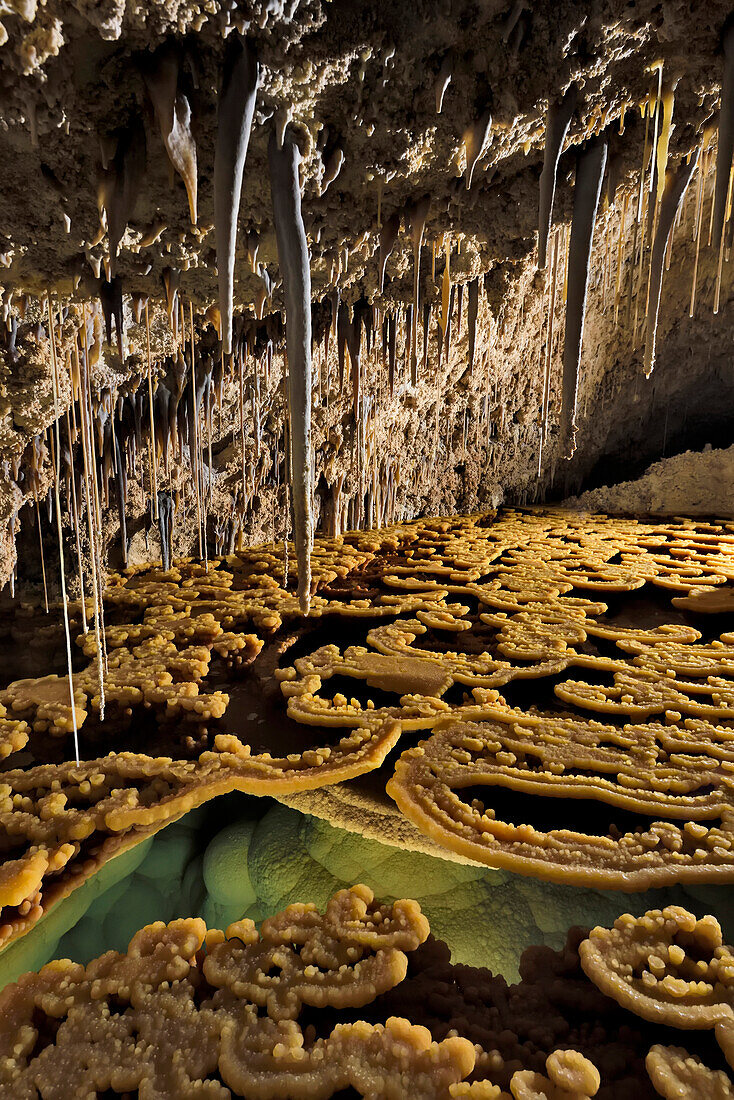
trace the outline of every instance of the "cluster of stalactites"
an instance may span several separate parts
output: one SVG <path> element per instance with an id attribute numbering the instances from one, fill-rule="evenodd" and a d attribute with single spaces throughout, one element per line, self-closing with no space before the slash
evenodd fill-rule
<path id="1" fill-rule="evenodd" d="M 694 233 L 696 248 L 690 314 L 694 314 L 705 186 L 713 158 L 710 147 L 714 129 L 706 128 L 697 147 L 686 157 L 676 160 L 670 153 L 675 91 L 678 80 L 665 74 L 662 60 L 650 67 L 652 89 L 640 106 L 645 133 L 639 180 L 634 193 L 624 190 L 616 253 L 616 277 L 613 296 L 615 325 L 619 320 L 624 289 L 625 237 L 630 226 L 633 232 L 628 278 L 626 319 L 637 343 L 641 320 L 644 327 L 643 360 L 645 376 L 649 377 L 655 366 L 657 334 L 664 272 L 669 267 L 674 228 L 680 223 L 689 186 L 698 172 Z M 562 288 L 565 305 L 565 330 L 562 363 L 560 438 L 562 453 L 571 458 L 576 446 L 577 410 L 584 327 L 593 245 L 605 174 L 607 179 L 604 210 L 613 203 L 619 180 L 619 157 L 609 156 L 610 129 L 587 136 L 577 147 L 571 227 L 552 235 L 552 216 L 559 161 L 579 102 L 579 90 L 572 84 L 559 101 L 551 103 L 547 111 L 545 152 L 539 192 L 538 267 L 545 270 L 550 248 L 551 262 L 548 283 L 546 344 L 540 437 L 539 473 L 548 425 L 556 287 Z M 731 169 L 734 152 L 734 23 L 729 19 L 722 33 L 723 65 L 720 118 L 708 242 L 718 259 L 713 312 L 718 312 L 723 258 L 728 256 L 734 234 L 734 221 L 731 217 Z M 602 283 L 605 307 L 613 258 L 609 245 L 609 221 L 608 217 Z M 624 111 L 620 119 L 620 134 L 624 133 Z M 565 256 L 560 255 L 565 236 Z"/>
<path id="2" fill-rule="evenodd" d="M 372 411 L 365 385 L 364 359 L 379 342 L 390 398 L 395 394 L 400 360 L 398 334 L 402 330 L 406 376 L 414 388 L 427 375 L 430 326 L 434 319 L 438 367 L 451 350 L 452 313 L 467 291 L 468 369 L 475 359 L 480 280 L 463 283 L 451 279 L 451 237 L 444 233 L 433 241 L 433 274 L 437 255 L 446 254 L 437 292 L 422 295 L 421 258 L 431 199 L 426 195 L 415 198 L 377 219 L 379 299 L 345 303 L 336 288 L 321 305 L 311 305 L 310 272 L 301 204 L 296 131 L 279 117 L 272 124 L 269 157 L 273 211 L 284 297 L 289 417 L 284 456 L 290 472 L 302 605 L 308 604 L 308 548 L 312 536 L 310 406 L 312 389 L 312 329 L 320 318 L 316 347 L 323 340 L 325 361 L 331 340 L 335 340 L 341 394 L 349 365 L 360 499 L 367 491 L 362 474 Z M 215 393 L 220 401 L 225 373 L 240 374 L 240 426 L 243 475 L 227 529 L 216 516 L 213 547 L 230 546 L 255 481 L 245 459 L 244 362 L 262 336 L 263 324 L 233 316 L 232 301 L 239 203 L 259 81 L 259 65 L 253 43 L 233 33 L 225 51 L 219 97 L 214 178 L 214 198 L 220 292 L 218 309 L 207 311 L 215 329 L 206 329 L 198 348 L 180 299 L 181 271 L 169 265 L 163 272 L 163 285 L 177 353 L 157 368 L 155 387 L 141 375 L 132 377 L 126 393 L 100 396 L 94 412 L 101 500 L 109 503 L 112 483 L 119 510 L 124 561 L 126 481 L 146 438 L 165 479 L 186 448 L 194 456 L 200 551 L 207 556 L 207 509 L 211 502 L 211 471 L 204 458 Z M 565 235 L 565 270 L 560 278 L 563 233 L 551 231 L 558 166 L 581 96 L 572 84 L 560 101 L 549 106 L 539 204 L 538 265 L 545 268 L 550 254 L 548 344 L 545 357 L 541 449 L 548 430 L 553 311 L 561 281 L 566 305 L 560 421 L 562 449 L 570 456 L 575 446 L 579 377 L 592 248 L 606 170 L 608 199 L 616 190 L 606 131 L 587 137 L 577 150 L 572 223 Z M 675 85 L 658 65 L 653 70 L 654 89 L 644 103 L 645 141 L 633 247 L 632 281 L 637 271 L 637 301 L 644 297 L 647 324 L 644 360 L 647 374 L 653 369 L 661 286 L 673 228 L 687 189 L 701 161 L 698 153 L 679 165 L 668 163 Z M 123 287 L 116 269 L 119 246 L 134 210 L 145 165 L 146 146 L 143 122 L 136 118 L 101 142 L 102 168 L 99 185 L 100 233 L 108 232 L 109 254 L 98 285 L 108 343 L 114 330 L 119 356 L 125 358 Z M 143 77 L 167 155 L 186 185 L 192 224 L 197 218 L 196 148 L 191 127 L 192 77 L 183 49 L 170 42 L 160 47 L 143 67 Z M 721 247 L 731 201 L 730 169 L 734 144 L 734 50 L 729 27 L 723 34 L 724 72 L 712 226 L 712 247 Z M 413 251 L 413 295 L 404 306 L 391 306 L 385 294 L 386 266 L 403 225 Z M 484 109 L 464 136 L 467 187 L 489 140 L 492 114 Z M 262 275 L 263 287 L 253 310 L 260 321 L 273 290 L 272 275 L 257 262 L 258 236 L 250 231 L 246 242 L 251 268 Z M 283 321 L 274 313 L 264 323 L 268 373 Z M 437 83 L 437 111 L 451 77 L 451 58 L 446 58 Z M 336 177 L 345 154 L 335 138 L 331 176 L 322 180 L 322 192 Z M 619 309 L 621 255 L 627 200 L 625 196 L 618 254 L 615 319 Z M 12 317 L 6 338 L 7 354 L 16 357 L 17 322 Z M 650 256 L 646 295 L 641 271 L 645 235 Z M 151 474 L 151 507 L 158 517 L 158 489 Z M 258 401 L 258 419 L 254 432 L 256 458 L 262 438 Z M 59 458 L 61 470 L 74 444 L 66 440 Z M 146 300 L 133 296 L 133 312 L 140 316 Z M 89 358 L 99 337 L 94 332 L 85 353 Z"/>
<path id="3" fill-rule="evenodd" d="M 286 342 L 288 346 L 289 437 L 293 506 L 302 606 L 308 603 L 308 548 L 312 536 L 310 412 L 311 373 L 310 324 L 310 275 L 297 169 L 298 145 L 283 109 L 273 117 L 269 159 L 273 213 L 286 309 Z M 227 41 L 220 80 L 213 184 L 219 292 L 218 324 L 224 357 L 231 356 L 233 345 L 233 295 L 238 213 L 260 73 L 254 42 L 234 32 Z M 95 244 L 108 232 L 109 252 L 103 275 L 99 268 L 100 295 L 108 317 L 114 317 L 119 352 L 123 358 L 122 289 L 116 272 L 118 249 L 135 207 L 145 166 L 146 147 L 143 123 L 137 116 L 126 127 L 102 138 L 102 168 L 99 181 L 100 234 Z M 197 154 L 190 117 L 196 80 L 195 69 L 184 48 L 169 40 L 141 65 L 144 83 L 170 163 L 185 182 L 192 225 L 197 221 Z M 401 217 L 410 236 L 413 253 L 413 300 L 408 310 L 411 382 L 417 385 L 419 370 L 418 326 L 423 309 L 425 369 L 427 332 L 431 306 L 420 302 L 420 258 L 431 198 L 424 196 L 410 202 L 382 225 L 378 214 L 380 234 L 380 290 L 384 285 L 386 260 L 396 241 Z M 342 373 L 345 344 L 348 349 L 352 372 L 355 418 L 360 421 L 361 379 L 358 322 L 344 320 L 342 310 L 335 307 L 333 328 L 338 337 Z M 489 146 L 492 114 L 485 102 L 463 134 L 466 187 L 470 188 L 476 164 Z M 320 138 L 324 170 L 319 189 L 322 195 L 338 175 L 344 161 L 344 150 L 338 135 L 324 131 Z M 258 234 L 249 232 L 246 246 L 252 269 L 261 275 L 263 283 L 254 306 L 256 316 L 262 320 L 265 302 L 272 298 L 272 275 L 257 262 Z M 445 55 L 436 87 L 436 110 L 440 113 L 453 68 L 453 58 Z M 178 323 L 177 313 L 171 307 L 180 274 L 168 267 L 163 277 L 175 334 Z M 450 340 L 447 319 L 454 292 L 451 287 L 451 303 L 445 294 L 440 315 L 439 356 Z M 474 358 L 477 288 L 473 283 L 470 292 L 470 361 Z M 394 323 L 387 314 L 386 327 L 387 345 L 394 345 Z M 391 362 L 390 389 L 394 388 L 394 354 L 387 353 Z"/>

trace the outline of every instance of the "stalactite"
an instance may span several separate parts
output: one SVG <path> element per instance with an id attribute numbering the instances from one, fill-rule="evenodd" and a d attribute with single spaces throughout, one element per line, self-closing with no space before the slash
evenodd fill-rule
<path id="1" fill-rule="evenodd" d="M 45 558 L 43 542 L 41 515 L 39 500 L 35 488 L 33 492 L 36 514 L 36 518 L 39 541 L 39 551 L 42 579 L 44 598 L 44 605 L 45 613 L 48 614 L 49 610 L 47 581 L 45 565 Z"/>
<path id="2" fill-rule="evenodd" d="M 652 73 L 657 73 L 657 90 L 654 97 L 654 107 L 652 116 L 653 130 L 651 145 L 651 155 L 649 165 L 650 175 L 647 189 L 651 195 L 655 189 L 655 175 L 657 167 L 657 154 L 660 125 L 660 115 L 662 100 L 663 76 L 664 60 L 657 60 L 647 70 Z"/>
<path id="3" fill-rule="evenodd" d="M 643 215 L 639 254 L 638 277 L 638 290 L 635 302 L 635 310 L 633 330 L 633 340 L 637 340 L 644 260 L 646 244 L 651 244 L 655 234 L 658 214 L 658 198 L 663 180 L 658 178 L 658 166 L 661 147 L 665 140 L 664 125 L 660 126 L 664 108 L 663 99 L 663 60 L 658 60 L 648 69 L 653 73 L 657 72 L 657 90 L 654 103 L 653 126 L 649 171 L 649 181 L 643 196 Z M 645 294 L 644 317 L 647 321 L 650 297 L 650 270 L 649 267 Z M 645 217 L 644 202 L 647 202 L 647 216 Z"/>
<path id="4" fill-rule="evenodd" d="M 411 333 L 411 381 L 413 385 L 417 385 L 418 362 L 417 357 L 417 333 L 419 302 L 420 278 L 420 256 L 426 221 L 430 207 L 430 195 L 426 195 L 406 208 L 406 219 L 410 228 L 413 250 L 413 299 Z"/>
<path id="5" fill-rule="evenodd" d="M 576 406 L 590 260 L 594 229 L 607 155 L 607 140 L 601 135 L 591 139 L 579 152 L 577 160 L 574 200 L 568 263 L 568 287 L 563 367 L 561 422 L 561 443 L 567 458 L 575 451 L 575 427 Z"/>
<path id="6" fill-rule="evenodd" d="M 77 562 L 77 570 L 80 592 L 80 604 L 82 619 L 83 634 L 87 634 L 88 630 L 82 557 L 79 509 L 79 501 L 81 497 L 81 480 L 77 481 L 77 472 L 75 468 L 73 438 L 68 408 L 66 412 L 67 442 L 63 458 L 68 461 L 67 501 L 70 498 L 72 505 L 72 522 L 75 538 L 75 543 Z M 72 397 L 73 395 L 73 380 L 72 382 Z M 72 401 L 72 411 L 74 406 Z"/>
<path id="7" fill-rule="evenodd" d="M 340 301 L 340 291 L 336 286 L 329 296 L 331 307 L 331 316 L 330 329 L 331 337 L 336 340 L 337 332 L 338 312 Z M 327 354 L 328 352 L 328 343 L 327 345 Z"/>
<path id="8" fill-rule="evenodd" d="M 345 359 L 348 343 L 348 332 L 350 324 L 349 315 L 349 308 L 346 303 L 340 302 L 337 311 L 336 333 L 338 366 L 339 376 L 339 387 L 340 393 L 344 391 L 344 375 Z"/>
<path id="9" fill-rule="evenodd" d="M 721 39 L 724 61 L 721 86 L 721 107 L 719 120 L 714 197 L 712 211 L 712 228 L 709 235 L 709 242 L 718 252 L 722 241 L 731 171 L 734 152 L 734 18 L 730 16 L 723 29 Z"/>
<path id="10" fill-rule="evenodd" d="M 59 379 L 55 337 L 50 295 L 47 291 L 46 299 L 48 311 L 52 366 L 55 444 L 55 451 L 52 456 L 59 556 L 62 605 L 65 633 L 69 695 L 69 701 L 71 713 L 76 763 L 80 761 L 79 750 L 78 727 L 74 697 L 71 642 L 66 584 L 66 575 L 59 489 L 59 479 L 60 445 L 58 391 L 59 387 Z"/>
<path id="11" fill-rule="evenodd" d="M 117 462 L 116 485 L 118 516 L 120 524 L 120 535 L 123 565 L 126 569 L 128 563 L 127 544 L 127 530 L 125 513 L 127 489 L 127 473 L 121 450 L 119 438 L 115 440 L 116 458 Z"/>
<path id="12" fill-rule="evenodd" d="M 324 163 L 324 171 L 320 186 L 320 195 L 324 195 L 330 186 L 338 176 L 342 168 L 344 161 L 344 150 L 338 145 L 332 149 Z"/>
<path id="13" fill-rule="evenodd" d="M 244 374 L 244 356 L 242 352 L 238 350 L 236 357 L 237 368 L 238 372 L 238 403 L 240 435 L 240 461 L 241 467 L 242 489 L 244 495 L 246 492 L 246 454 L 245 421 Z"/>
<path id="14" fill-rule="evenodd" d="M 667 170 L 650 265 L 650 293 L 651 309 L 648 320 L 644 358 L 645 375 L 649 377 L 655 365 L 656 338 L 662 285 L 664 257 L 675 219 L 689 184 L 697 167 L 700 152 L 699 148 L 687 164 L 683 160 L 675 170 Z"/>
<path id="15" fill-rule="evenodd" d="M 199 384 L 197 388 L 196 423 L 198 467 L 201 485 L 202 507 L 202 533 L 205 568 L 208 572 L 208 518 L 211 501 L 211 488 L 212 464 L 211 441 L 212 380 L 214 362 L 212 356 L 202 352 L 199 357 Z M 189 299 L 189 319 L 192 365 L 196 360 L 196 331 L 193 314 L 193 303 Z M 205 462 L 204 458 L 205 440 L 200 424 L 199 411 L 203 405 L 204 421 L 208 439 L 208 461 L 206 486 L 204 482 L 204 472 Z"/>
<path id="16" fill-rule="evenodd" d="M 134 293 L 130 295 L 130 304 L 131 310 L 135 324 L 141 324 L 143 319 L 145 307 L 148 300 L 146 295 Z"/>
<path id="17" fill-rule="evenodd" d="M 117 276 L 110 281 L 102 280 L 99 287 L 99 295 L 104 317 L 107 343 L 111 345 L 112 341 L 112 321 L 114 317 L 118 349 L 120 360 L 124 362 L 124 337 L 122 284 L 121 277 Z"/>
<path id="18" fill-rule="evenodd" d="M 180 269 L 170 266 L 166 266 L 161 273 L 161 277 L 166 297 L 167 312 L 170 325 L 176 339 L 178 339 L 178 294 L 180 283 L 181 273 Z"/>
<path id="19" fill-rule="evenodd" d="M 449 316 L 451 283 L 450 276 L 450 241 L 447 235 L 445 242 L 445 265 L 442 279 L 441 296 L 441 310 L 439 320 L 441 334 L 445 336 L 447 328 Z"/>
<path id="20" fill-rule="evenodd" d="M 541 413 L 541 426 L 537 473 L 540 478 L 542 466 L 543 449 L 547 438 L 551 385 L 551 372 L 553 353 L 553 345 L 555 308 L 559 246 L 559 235 L 557 231 L 553 239 L 551 253 L 551 272 L 548 313 L 548 330 L 546 339 L 545 360 L 543 374 L 543 389 Z"/>
<path id="21" fill-rule="evenodd" d="M 695 313 L 696 292 L 701 241 L 705 186 L 705 182 L 708 172 L 708 155 L 705 150 L 706 140 L 706 135 L 704 135 L 699 161 L 697 195 L 696 200 L 696 210 L 694 218 L 694 231 L 695 253 L 689 312 L 689 317 L 693 317 Z"/>
<path id="22" fill-rule="evenodd" d="M 452 77 L 454 60 L 452 52 L 448 51 L 443 57 L 434 86 L 436 113 L 441 114 L 445 94 Z"/>
<path id="23" fill-rule="evenodd" d="M 632 313 L 632 302 L 634 294 L 635 276 L 637 265 L 638 247 L 640 252 L 640 262 L 643 248 L 643 242 L 640 234 L 644 209 L 645 187 L 645 176 L 650 147 L 649 140 L 650 114 L 648 96 L 642 108 L 645 121 L 645 132 L 643 146 L 643 152 L 639 178 L 637 201 L 637 208 L 635 216 L 626 311 L 626 322 L 629 326 Z"/>
<path id="24" fill-rule="evenodd" d="M 106 641 L 105 637 L 102 575 L 99 543 L 101 527 L 101 518 L 97 480 L 97 470 L 91 421 L 91 403 L 89 373 L 89 349 L 87 331 L 86 306 L 82 305 L 82 316 L 83 356 L 80 360 L 80 415 L 83 448 L 85 495 L 87 510 L 87 521 L 92 579 L 95 637 L 100 707 L 100 721 L 104 720 L 105 702 Z"/>
<path id="25" fill-rule="evenodd" d="M 610 247 L 609 238 L 610 220 L 608 216 L 605 219 L 604 249 L 601 284 L 602 294 L 601 308 L 603 313 L 606 313 L 607 307 L 607 301 L 610 271 Z"/>
<path id="26" fill-rule="evenodd" d="M 203 505 L 201 489 L 199 454 L 199 433 L 198 429 L 199 415 L 199 407 L 201 394 L 197 384 L 194 343 L 191 339 L 189 346 L 190 383 L 185 409 L 186 429 L 189 451 L 189 458 L 191 474 L 194 486 L 194 496 L 196 509 L 198 554 L 201 560 L 205 557 L 202 534 L 203 528 Z M 182 338 L 184 342 L 184 359 L 186 358 L 185 343 L 185 326 L 182 320 Z"/>
<path id="27" fill-rule="evenodd" d="M 170 491 L 160 490 L 158 494 L 157 506 L 158 526 L 161 545 L 161 561 L 163 570 L 168 571 L 171 567 L 171 558 L 172 536 L 174 517 L 174 504 L 173 497 Z"/>
<path id="28" fill-rule="evenodd" d="M 362 327 L 361 312 L 356 304 L 353 308 L 351 320 L 347 319 L 345 331 L 346 346 L 350 361 L 353 405 L 353 415 L 356 423 L 359 418 L 359 414 L 361 390 L 361 345 Z"/>
<path id="29" fill-rule="evenodd" d="M 431 300 L 424 302 L 423 315 L 423 346 L 422 367 L 424 376 L 427 368 L 428 356 L 428 343 L 430 323 L 432 308 Z"/>
<path id="30" fill-rule="evenodd" d="M 468 291 L 467 323 L 468 331 L 468 367 L 470 374 L 473 370 L 475 351 L 476 327 L 478 313 L 479 291 L 479 280 L 478 277 L 469 282 Z"/>
<path id="31" fill-rule="evenodd" d="M 492 114 L 490 108 L 485 108 L 464 135 L 464 143 L 466 155 L 465 183 L 467 190 L 471 188 L 474 171 L 477 163 L 488 147 L 492 120 Z"/>
<path id="32" fill-rule="evenodd" d="M 165 43 L 154 54 L 146 68 L 145 81 L 156 116 L 164 146 L 170 162 L 183 180 L 186 187 L 191 223 L 197 225 L 197 161 L 196 146 L 191 130 L 191 110 L 188 98 L 179 87 L 180 56 L 177 46 L 172 43 Z"/>
<path id="33" fill-rule="evenodd" d="M 100 203 L 105 212 L 109 241 L 109 268 L 111 279 L 115 276 L 119 244 L 134 213 L 141 182 L 145 172 L 146 153 L 145 132 L 141 121 L 137 120 L 117 136 L 115 153 L 109 170 L 105 172 L 100 184 Z"/>
<path id="34" fill-rule="evenodd" d="M 446 324 L 444 338 L 445 352 L 447 363 L 450 361 L 452 325 L 452 317 L 454 310 L 454 306 L 456 294 L 456 284 L 451 284 L 449 294 L 449 301 L 446 318 Z"/>
<path id="35" fill-rule="evenodd" d="M 620 152 L 610 153 L 607 164 L 606 177 L 604 189 L 603 208 L 606 212 L 614 204 L 618 188 L 622 178 L 624 170 L 623 159 Z"/>
<path id="36" fill-rule="evenodd" d="M 394 388 L 396 357 L 396 317 L 394 311 L 390 311 L 386 318 L 387 328 L 387 343 L 388 365 L 389 389 L 391 399 L 394 392 Z"/>
<path id="37" fill-rule="evenodd" d="M 150 472 L 151 488 L 151 501 L 154 516 L 157 520 L 158 514 L 157 458 L 157 452 L 154 409 L 153 397 L 149 310 L 147 298 L 145 304 L 146 352 L 150 442 L 149 447 Z"/>
<path id="38" fill-rule="evenodd" d="M 415 376 L 415 382 L 411 384 L 417 384 L 417 357 L 413 340 L 414 328 L 417 341 L 417 322 L 414 327 L 414 309 L 412 304 L 408 304 L 405 308 L 405 341 L 404 345 L 405 363 L 405 369 L 406 375 L 410 369 L 411 382 Z M 415 369 L 413 369 L 413 363 L 415 363 Z"/>
<path id="39" fill-rule="evenodd" d="M 400 224 L 400 218 L 399 213 L 395 213 L 383 221 L 379 237 L 379 284 L 380 294 L 384 289 L 385 270 L 387 262 L 396 242 Z"/>
<path id="40" fill-rule="evenodd" d="M 260 451 L 262 440 L 261 401 L 260 376 L 257 357 L 253 357 L 254 395 L 254 428 L 255 460 L 257 463 L 260 459 Z"/>
<path id="41" fill-rule="evenodd" d="M 220 314 L 222 319 L 222 338 L 225 354 L 232 354 L 232 315 L 237 226 L 243 176 L 259 80 L 259 66 L 253 45 L 236 33 L 232 33 L 227 42 L 221 87 L 219 94 L 214 172 L 214 201 Z M 252 248 L 248 233 L 248 249 L 252 270 L 255 270 L 257 247 Z"/>
<path id="42" fill-rule="evenodd" d="M 674 103 L 674 94 L 677 81 L 664 83 L 661 94 L 662 123 L 656 151 L 656 204 L 661 203 L 666 180 L 666 173 Z"/>
<path id="43" fill-rule="evenodd" d="M 614 320 L 615 326 L 618 322 L 621 293 L 621 277 L 624 258 L 624 244 L 626 233 L 626 221 L 629 197 L 629 193 L 625 192 L 619 226 L 617 248 L 615 282 L 614 311 Z"/>
<path id="44" fill-rule="evenodd" d="M 726 243 L 726 238 L 729 234 L 724 235 L 723 230 L 719 242 L 716 276 L 715 279 L 713 313 L 718 315 L 720 303 L 720 296 L 723 265 Z M 724 221 L 725 224 L 731 218 L 732 197 L 734 182 L 734 165 L 730 171 L 726 199 Z"/>
<path id="45" fill-rule="evenodd" d="M 578 89 L 573 83 L 565 93 L 561 101 L 550 105 L 546 117 L 546 131 L 543 168 L 540 179 L 538 247 L 538 267 L 543 270 L 546 265 L 547 246 L 552 218 L 558 164 L 563 146 L 578 99 Z"/>
<path id="46" fill-rule="evenodd" d="M 7 321 L 8 329 L 8 335 L 6 349 L 6 355 L 8 360 L 11 365 L 16 365 L 19 358 L 19 353 L 16 345 L 18 326 L 17 317 L 15 315 L 8 317 Z"/>
<path id="47" fill-rule="evenodd" d="M 363 316 L 366 352 L 369 359 L 371 354 L 373 338 L 373 332 L 375 320 L 376 307 L 374 303 L 365 307 Z"/>
<path id="48" fill-rule="evenodd" d="M 300 607 L 307 615 L 310 606 L 311 565 L 310 560 L 313 536 L 311 505 L 311 286 L 308 250 L 302 216 L 298 169 L 301 154 L 292 134 L 287 131 L 281 150 L 273 132 L 268 145 L 273 212 L 286 307 L 286 342 L 288 358 L 288 387 L 291 430 L 291 442 L 294 530 L 298 570 L 298 594 Z"/>

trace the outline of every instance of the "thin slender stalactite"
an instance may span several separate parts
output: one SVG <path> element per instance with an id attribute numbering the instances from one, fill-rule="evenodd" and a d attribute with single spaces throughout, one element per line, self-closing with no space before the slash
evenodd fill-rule
<path id="1" fill-rule="evenodd" d="M 95 632 L 95 642 L 100 700 L 100 721 L 104 721 L 105 705 L 106 643 L 104 627 L 103 592 L 97 518 L 99 504 L 96 479 L 96 470 L 91 422 L 91 406 L 89 390 L 89 353 L 86 308 L 83 304 L 83 345 L 84 355 L 80 371 L 81 387 L 80 417 L 82 424 L 82 433 L 89 544 L 92 578 Z"/>
<path id="2" fill-rule="evenodd" d="M 34 490 L 34 499 L 36 510 L 37 527 L 38 531 L 41 569 L 44 597 L 44 602 L 45 614 L 49 613 L 48 593 L 42 532 L 41 515 L 39 501 L 37 495 Z"/>
<path id="3" fill-rule="evenodd" d="M 149 448 L 151 483 L 152 505 L 153 517 L 157 523 L 158 517 L 158 491 L 157 468 L 158 463 L 153 395 L 151 353 L 149 306 L 146 298 L 145 308 L 147 378 L 149 409 Z"/>
<path id="4" fill-rule="evenodd" d="M 52 445 L 55 438 L 55 447 L 52 452 L 52 462 L 54 482 L 54 493 L 60 566 L 61 593 L 65 635 L 70 706 L 73 732 L 75 759 L 78 766 L 80 762 L 78 728 L 74 696 L 71 642 L 65 572 L 65 563 L 59 487 L 59 466 L 61 450 L 60 444 L 58 391 L 59 383 L 54 326 L 50 294 L 48 291 L 46 297 L 47 303 L 51 351 L 54 415 L 54 433 L 52 437 Z"/>

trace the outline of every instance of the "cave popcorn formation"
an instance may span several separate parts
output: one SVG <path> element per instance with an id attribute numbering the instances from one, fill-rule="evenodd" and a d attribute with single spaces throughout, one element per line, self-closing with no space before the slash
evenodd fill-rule
<path id="1" fill-rule="evenodd" d="M 734 878 L 734 462 L 730 438 L 734 144 L 734 14 L 724 0 L 642 0 L 632 7 L 440 1 L 393 7 L 316 0 L 69 5 L 56 0 L 0 0 L 0 143 L 5 220 L 0 235 L 0 940 L 0 1091 L 20 1100 L 78 1095 L 461 1097 L 497 1100 L 733 1096 L 732 885 Z"/>

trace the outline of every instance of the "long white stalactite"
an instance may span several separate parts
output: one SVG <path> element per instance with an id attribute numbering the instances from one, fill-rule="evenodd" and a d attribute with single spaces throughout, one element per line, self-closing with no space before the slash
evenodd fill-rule
<path id="1" fill-rule="evenodd" d="M 719 121 L 714 198 L 712 213 L 712 229 L 709 242 L 717 253 L 720 248 L 726 215 L 728 189 L 734 151 L 734 20 L 730 20 L 722 35 L 722 45 L 724 60 L 721 89 L 721 107 Z"/>
<path id="2" fill-rule="evenodd" d="M 607 140 L 602 134 L 590 140 L 578 154 L 568 261 L 568 279 L 562 385 L 561 430 L 561 441 L 566 457 L 571 457 L 575 449 L 577 395 L 591 252 L 596 218 L 607 157 Z"/>
<path id="3" fill-rule="evenodd" d="M 238 217 L 243 176 L 259 80 L 259 66 L 254 48 L 250 42 L 233 33 L 228 43 L 219 98 L 214 173 L 214 199 L 216 243 L 223 350 L 228 356 L 232 350 L 232 328 L 234 273 Z"/>
<path id="4" fill-rule="evenodd" d="M 547 247 L 551 225 L 558 164 L 578 98 L 578 92 L 575 85 L 571 85 L 559 103 L 550 104 L 546 118 L 546 130 L 543 168 L 540 179 L 538 245 L 538 268 L 545 269 L 547 259 Z"/>
<path id="5" fill-rule="evenodd" d="M 298 594 L 300 607 L 306 615 L 310 609 L 311 553 L 313 542 L 311 436 L 311 281 L 308 249 L 302 215 L 299 176 L 300 151 L 291 131 L 287 130 L 280 148 L 275 132 L 271 133 L 268 150 L 274 221 L 286 309 L 286 343 L 288 362 L 288 391 L 290 418 L 291 469 L 294 533 L 298 571 Z"/>
<path id="6" fill-rule="evenodd" d="M 655 362 L 657 330 L 662 286 L 664 259 L 675 220 L 690 182 L 696 170 L 700 154 L 700 146 L 687 164 L 684 160 L 675 170 L 667 170 L 660 207 L 656 232 L 653 244 L 650 267 L 650 287 L 644 362 L 645 375 L 649 378 L 654 368 Z"/>

